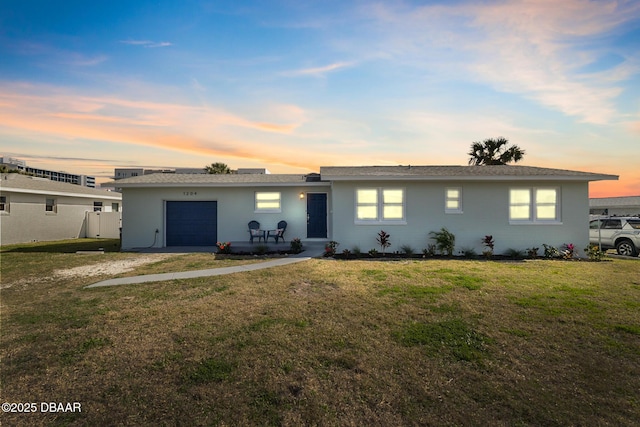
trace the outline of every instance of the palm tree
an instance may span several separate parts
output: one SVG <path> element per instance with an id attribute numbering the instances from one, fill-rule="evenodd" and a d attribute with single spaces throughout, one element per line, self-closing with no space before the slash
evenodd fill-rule
<path id="1" fill-rule="evenodd" d="M 506 138 L 500 137 L 495 139 L 486 139 L 482 142 L 473 142 L 471 146 L 471 151 L 467 154 L 470 156 L 469 165 L 505 165 L 512 162 L 515 163 L 519 161 L 524 157 L 525 151 L 521 149 L 516 145 L 507 148 L 506 146 L 509 142 Z"/>
<path id="2" fill-rule="evenodd" d="M 209 174 L 231 174 L 232 172 L 230 168 L 224 163 L 218 162 L 217 162 L 210 165 L 205 166 L 205 171 Z"/>

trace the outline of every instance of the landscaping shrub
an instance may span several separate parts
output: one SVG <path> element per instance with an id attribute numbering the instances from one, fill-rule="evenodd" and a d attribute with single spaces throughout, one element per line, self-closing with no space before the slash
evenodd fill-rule
<path id="1" fill-rule="evenodd" d="M 291 252 L 295 254 L 302 252 L 303 246 L 301 241 L 300 238 L 295 238 L 291 240 L 290 244 L 291 248 Z"/>
<path id="2" fill-rule="evenodd" d="M 431 257 L 435 256 L 436 252 L 436 245 L 432 244 L 429 244 L 426 249 L 425 247 L 422 251 L 424 257 Z"/>
<path id="3" fill-rule="evenodd" d="M 524 258 L 524 252 L 521 250 L 516 249 L 512 248 L 508 248 L 505 252 L 504 255 L 509 258 L 514 259 L 520 259 Z"/>
<path id="4" fill-rule="evenodd" d="M 449 256 L 453 255 L 455 244 L 455 235 L 443 227 L 440 231 L 436 232 L 433 231 L 429 233 L 436 242 L 436 246 L 441 253 Z"/>
<path id="5" fill-rule="evenodd" d="M 231 246 L 231 242 L 217 242 L 216 244 L 218 251 L 216 251 L 220 254 L 231 254 L 232 252 Z"/>
<path id="6" fill-rule="evenodd" d="M 598 262 L 603 260 L 601 259 L 603 259 L 605 255 L 605 251 L 600 250 L 599 246 L 597 245 L 590 245 L 589 247 L 585 248 L 585 252 L 589 259 L 589 260 Z"/>
<path id="7" fill-rule="evenodd" d="M 401 251 L 408 256 L 409 256 L 413 255 L 415 251 L 414 250 L 410 245 L 402 245 L 401 247 Z"/>
<path id="8" fill-rule="evenodd" d="M 328 242 L 325 246 L 325 250 L 324 255 L 326 257 L 332 257 L 336 254 L 336 250 L 339 245 L 339 243 L 333 240 Z"/>
<path id="9" fill-rule="evenodd" d="M 560 257 L 560 253 L 559 251 L 556 247 L 550 246 L 552 245 L 543 244 L 544 252 L 544 257 L 548 259 Z"/>
<path id="10" fill-rule="evenodd" d="M 390 240 L 389 242 L 390 235 L 391 234 L 387 233 L 383 230 L 382 230 L 378 233 L 378 237 L 376 239 L 381 248 L 381 251 L 384 257 L 385 251 L 385 249 L 391 245 Z"/>
<path id="11" fill-rule="evenodd" d="M 493 255 L 495 242 L 492 235 L 485 235 L 483 239 L 482 240 L 483 245 L 487 247 L 487 249 L 483 252 L 483 256 L 488 259 L 492 257 Z"/>

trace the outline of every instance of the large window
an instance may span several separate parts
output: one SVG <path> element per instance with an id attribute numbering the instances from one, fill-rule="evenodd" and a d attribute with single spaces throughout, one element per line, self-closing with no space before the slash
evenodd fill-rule
<path id="1" fill-rule="evenodd" d="M 462 188 L 458 187 L 449 187 L 445 189 L 445 213 L 462 213 Z"/>
<path id="2" fill-rule="evenodd" d="M 405 222 L 405 190 L 401 188 L 365 188 L 356 190 L 355 222 L 360 223 L 385 222 Z"/>
<path id="3" fill-rule="evenodd" d="M 57 212 L 56 199 L 52 198 L 46 198 L 45 208 L 45 212 L 50 213 L 55 213 Z"/>
<path id="4" fill-rule="evenodd" d="M 516 188 L 510 190 L 509 218 L 511 222 L 518 223 L 537 223 L 560 222 L 560 217 L 559 190 L 556 188 Z"/>
<path id="5" fill-rule="evenodd" d="M 255 192 L 255 212 L 268 212 L 277 213 L 281 212 L 281 192 Z"/>

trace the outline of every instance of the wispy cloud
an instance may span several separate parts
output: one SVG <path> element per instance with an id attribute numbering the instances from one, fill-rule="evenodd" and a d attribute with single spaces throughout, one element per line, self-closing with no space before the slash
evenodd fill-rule
<path id="1" fill-rule="evenodd" d="M 120 43 L 129 45 L 140 46 L 146 48 L 155 48 L 173 46 L 173 43 L 164 41 L 158 42 L 147 40 L 121 40 Z"/>
<path id="2" fill-rule="evenodd" d="M 324 77 L 326 74 L 347 68 L 351 67 L 355 64 L 352 62 L 336 62 L 328 65 L 317 67 L 313 67 L 294 70 L 284 72 L 281 74 L 288 76 L 305 76 Z"/>
<path id="3" fill-rule="evenodd" d="M 608 123 L 616 115 L 615 100 L 621 93 L 623 82 L 640 69 L 631 52 L 620 51 L 621 62 L 603 73 L 583 73 L 581 69 L 599 59 L 604 53 L 600 45 L 601 38 L 611 36 L 625 24 L 637 18 L 640 12 L 640 2 L 605 0 L 601 1 L 569 0 L 558 2 L 550 0 L 509 0 L 500 2 L 476 3 L 458 3 L 413 7 L 402 4 L 380 4 L 363 12 L 373 20 L 369 24 L 376 36 L 377 50 L 384 53 L 389 60 L 424 68 L 426 74 L 432 69 L 449 70 L 450 75 L 490 85 L 498 91 L 514 93 L 533 100 L 547 107 L 591 123 Z M 370 39 L 362 42 L 370 44 Z"/>
<path id="4" fill-rule="evenodd" d="M 298 107 L 290 105 L 272 105 L 265 108 L 253 119 L 215 107 L 165 102 L 142 101 L 114 96 L 90 96 L 80 95 L 66 89 L 39 85 L 6 85 L 0 85 L 0 128 L 15 134 L 36 135 L 74 140 L 100 141 L 104 143 L 143 146 L 202 155 L 240 158 L 254 161 L 261 158 L 266 164 L 279 164 L 284 163 L 298 167 L 310 167 L 304 162 L 313 159 L 313 154 L 288 158 L 265 142 L 270 134 L 285 136 L 292 134 L 305 120 L 305 112 Z"/>

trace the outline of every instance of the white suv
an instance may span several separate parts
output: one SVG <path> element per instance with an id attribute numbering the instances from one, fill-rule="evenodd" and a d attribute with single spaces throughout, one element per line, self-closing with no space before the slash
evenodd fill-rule
<path id="1" fill-rule="evenodd" d="M 640 251 L 640 217 L 607 217 L 609 218 L 598 219 L 590 221 L 590 243 L 596 245 L 601 244 L 603 250 L 615 248 L 620 255 L 631 256 L 637 256 Z"/>

